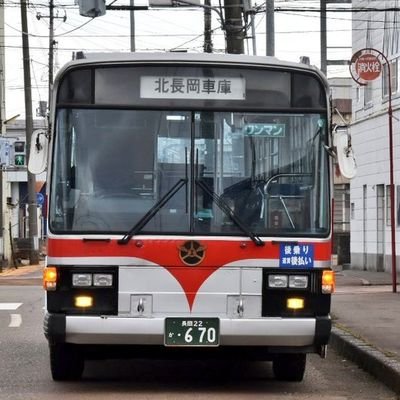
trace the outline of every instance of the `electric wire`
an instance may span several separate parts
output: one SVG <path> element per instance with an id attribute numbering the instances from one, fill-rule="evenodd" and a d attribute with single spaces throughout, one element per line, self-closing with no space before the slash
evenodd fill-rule
<path id="1" fill-rule="evenodd" d="M 59 24 L 56 30 L 55 37 L 62 39 L 84 38 L 87 44 L 92 43 L 94 47 L 86 46 L 81 50 L 88 51 L 98 51 L 100 46 L 107 51 L 127 51 L 128 47 L 125 39 L 131 35 L 125 35 L 105 34 L 97 24 L 89 24 L 93 19 L 88 20 L 81 24 L 72 10 L 76 11 L 78 7 L 65 1 L 57 2 L 57 7 L 62 7 L 66 10 L 70 10 L 68 17 L 68 22 L 64 24 Z M 162 51 L 182 48 L 188 45 L 193 45 L 191 49 L 198 52 L 201 47 L 200 45 L 196 45 L 196 41 L 200 41 L 205 34 L 187 33 L 181 33 L 177 32 L 169 34 L 159 34 L 148 32 L 149 33 L 137 34 L 136 37 L 140 38 L 141 44 L 138 48 L 145 51 L 154 50 Z M 318 5 L 319 1 L 283 2 L 279 1 L 275 2 L 280 6 L 276 6 L 277 14 L 298 16 L 319 19 L 317 7 L 312 6 L 312 4 Z M 162 46 L 156 46 L 149 40 L 161 37 L 166 37 L 177 40 L 187 38 L 182 43 L 178 44 L 173 43 L 169 49 L 162 48 Z M 366 22 L 361 13 L 365 13 L 372 12 L 372 9 L 359 9 L 346 8 L 346 12 L 355 14 L 354 22 Z M 44 2 L 29 1 L 29 9 L 32 14 L 42 9 L 48 9 L 48 4 Z M 155 9 L 146 12 L 148 21 L 158 21 L 160 22 L 164 19 L 160 17 L 162 10 Z M 102 21 L 101 26 L 105 26 L 107 32 L 116 30 L 121 24 L 107 19 Z M 265 1 L 255 7 L 256 14 L 262 16 L 257 24 L 258 28 L 265 16 Z M 287 35 L 313 33 L 318 33 L 318 30 L 308 31 L 295 30 L 297 31 L 276 32 L 277 35 Z M 107 43 L 95 42 L 95 38 L 103 38 L 113 40 L 119 40 L 120 45 L 112 46 Z M 6 0 L 3 3 L 6 8 L 19 8 L 19 1 L 14 1 Z M 77 50 L 63 43 L 58 47 L 58 51 L 63 53 Z M 337 12 L 329 7 L 326 12 L 331 15 L 327 16 L 328 20 L 349 20 L 339 17 L 334 17 L 331 13 Z M 221 27 L 212 29 L 212 33 L 214 37 L 218 37 L 222 39 L 224 35 L 221 31 Z M 287 3 L 308 3 L 308 6 L 288 7 Z M 36 52 L 48 50 L 48 47 L 34 45 L 33 48 Z M 177 7 L 172 12 L 198 12 L 200 9 L 186 10 L 182 10 Z M 353 29 L 334 29 L 329 32 L 349 32 Z M 163 21 L 176 27 L 176 22 L 180 20 L 176 18 L 169 21 Z M 29 34 L 34 38 L 48 38 L 48 35 Z M 22 46 L 4 45 L 5 48 L 17 50 Z M 221 4 L 221 0 L 218 0 L 218 6 L 221 14 L 225 7 Z M 21 34 L 22 32 L 7 24 L 8 29 L 9 28 Z M 374 27 L 370 30 L 376 30 L 387 29 L 387 27 Z M 69 26 L 72 28 L 65 32 L 62 31 L 65 26 Z M 265 32 L 256 31 L 258 35 L 265 35 Z M 278 12 L 278 10 L 284 10 L 289 7 L 291 11 L 287 11 Z M 379 20 L 373 22 L 379 24 L 384 22 Z M 385 11 L 392 12 L 391 8 L 386 8 Z M 362 26 L 353 30 L 363 30 Z M 343 13 L 345 10 L 340 10 L 339 12 Z M 121 16 L 120 21 L 125 20 Z M 180 27 L 186 31 L 186 27 Z M 4 36 L 10 38 L 12 35 Z M 118 12 L 113 13 L 114 17 Z M 71 21 L 78 24 L 71 24 Z M 313 54 L 318 52 L 308 52 Z M 394 11 L 400 11 L 399 8 Z"/>

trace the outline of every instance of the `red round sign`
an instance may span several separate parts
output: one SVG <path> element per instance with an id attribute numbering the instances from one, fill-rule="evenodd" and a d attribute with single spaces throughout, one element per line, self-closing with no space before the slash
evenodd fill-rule
<path id="1" fill-rule="evenodd" d="M 382 65 L 378 57 L 370 53 L 366 53 L 358 57 L 355 62 L 355 71 L 358 77 L 366 81 L 371 81 L 379 77 L 381 73 L 382 69 Z"/>

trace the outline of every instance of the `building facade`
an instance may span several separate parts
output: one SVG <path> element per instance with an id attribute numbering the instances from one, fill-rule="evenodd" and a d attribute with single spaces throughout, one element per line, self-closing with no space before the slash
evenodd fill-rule
<path id="1" fill-rule="evenodd" d="M 351 225 L 351 260 L 352 268 L 377 271 L 392 271 L 392 253 L 390 209 L 391 205 L 389 147 L 389 100 L 388 65 L 381 56 L 383 71 L 379 77 L 365 86 L 360 86 L 354 82 L 352 98 L 353 119 L 351 128 L 352 142 L 356 155 L 358 173 L 351 183 L 350 211 Z M 395 199 L 395 219 L 397 270 L 400 271 L 400 103 L 400 86 L 399 82 L 400 52 L 400 12 L 396 11 L 400 6 L 400 0 L 375 1 L 371 0 L 353 0 L 353 8 L 360 9 L 365 7 L 366 12 L 353 12 L 353 53 L 364 48 L 373 48 L 383 53 L 389 61 L 391 75 L 393 118 L 393 139 Z M 376 12 L 376 7 L 388 10 Z"/>
<path id="2" fill-rule="evenodd" d="M 334 233 L 333 252 L 337 257 L 333 260 L 335 264 L 343 265 L 350 263 L 350 182 L 341 175 L 338 167 L 335 165 L 334 186 L 333 229 Z M 351 124 L 352 110 L 352 79 L 344 77 L 337 77 L 328 79 L 331 90 L 332 102 L 333 109 L 332 118 L 333 127 L 340 126 L 348 126 Z"/>
<path id="3" fill-rule="evenodd" d="M 7 124 L 6 132 L 0 138 L 1 195 L 2 199 L 1 204 L 1 210 L 2 216 L 1 221 L 3 234 L 1 239 L 0 251 L 2 258 L 2 266 L 9 266 L 15 263 L 15 256 L 14 251 L 19 242 L 29 237 L 28 208 L 28 175 L 27 171 L 26 138 L 25 120 L 16 119 Z M 38 214 L 38 242 L 45 236 L 45 227 L 43 203 L 44 197 L 46 175 L 44 174 L 36 178 L 36 185 Z M 45 129 L 46 125 L 45 119 L 38 119 L 33 122 L 33 129 Z"/>

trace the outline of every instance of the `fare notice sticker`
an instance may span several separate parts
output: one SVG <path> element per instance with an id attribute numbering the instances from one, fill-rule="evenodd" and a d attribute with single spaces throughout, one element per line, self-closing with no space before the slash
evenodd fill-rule
<path id="1" fill-rule="evenodd" d="M 314 244 L 300 244 L 282 243 L 280 246 L 280 255 L 279 266 L 282 268 L 314 268 Z"/>

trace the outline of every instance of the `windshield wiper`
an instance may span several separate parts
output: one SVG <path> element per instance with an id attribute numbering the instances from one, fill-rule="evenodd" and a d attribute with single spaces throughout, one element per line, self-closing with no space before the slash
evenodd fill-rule
<path id="1" fill-rule="evenodd" d="M 200 180 L 196 178 L 196 184 L 207 193 L 207 194 L 211 196 L 213 200 L 217 205 L 240 229 L 243 232 L 254 242 L 256 246 L 264 246 L 265 242 L 258 236 L 253 233 L 241 220 L 228 205 L 221 197 L 210 188 L 209 188 L 207 184 Z"/>
<path id="2" fill-rule="evenodd" d="M 149 210 L 122 238 L 118 240 L 118 244 L 126 244 L 130 241 L 132 237 L 139 233 L 144 226 L 150 221 L 169 200 L 188 182 L 188 178 L 181 178 L 163 197 L 152 206 Z"/>

